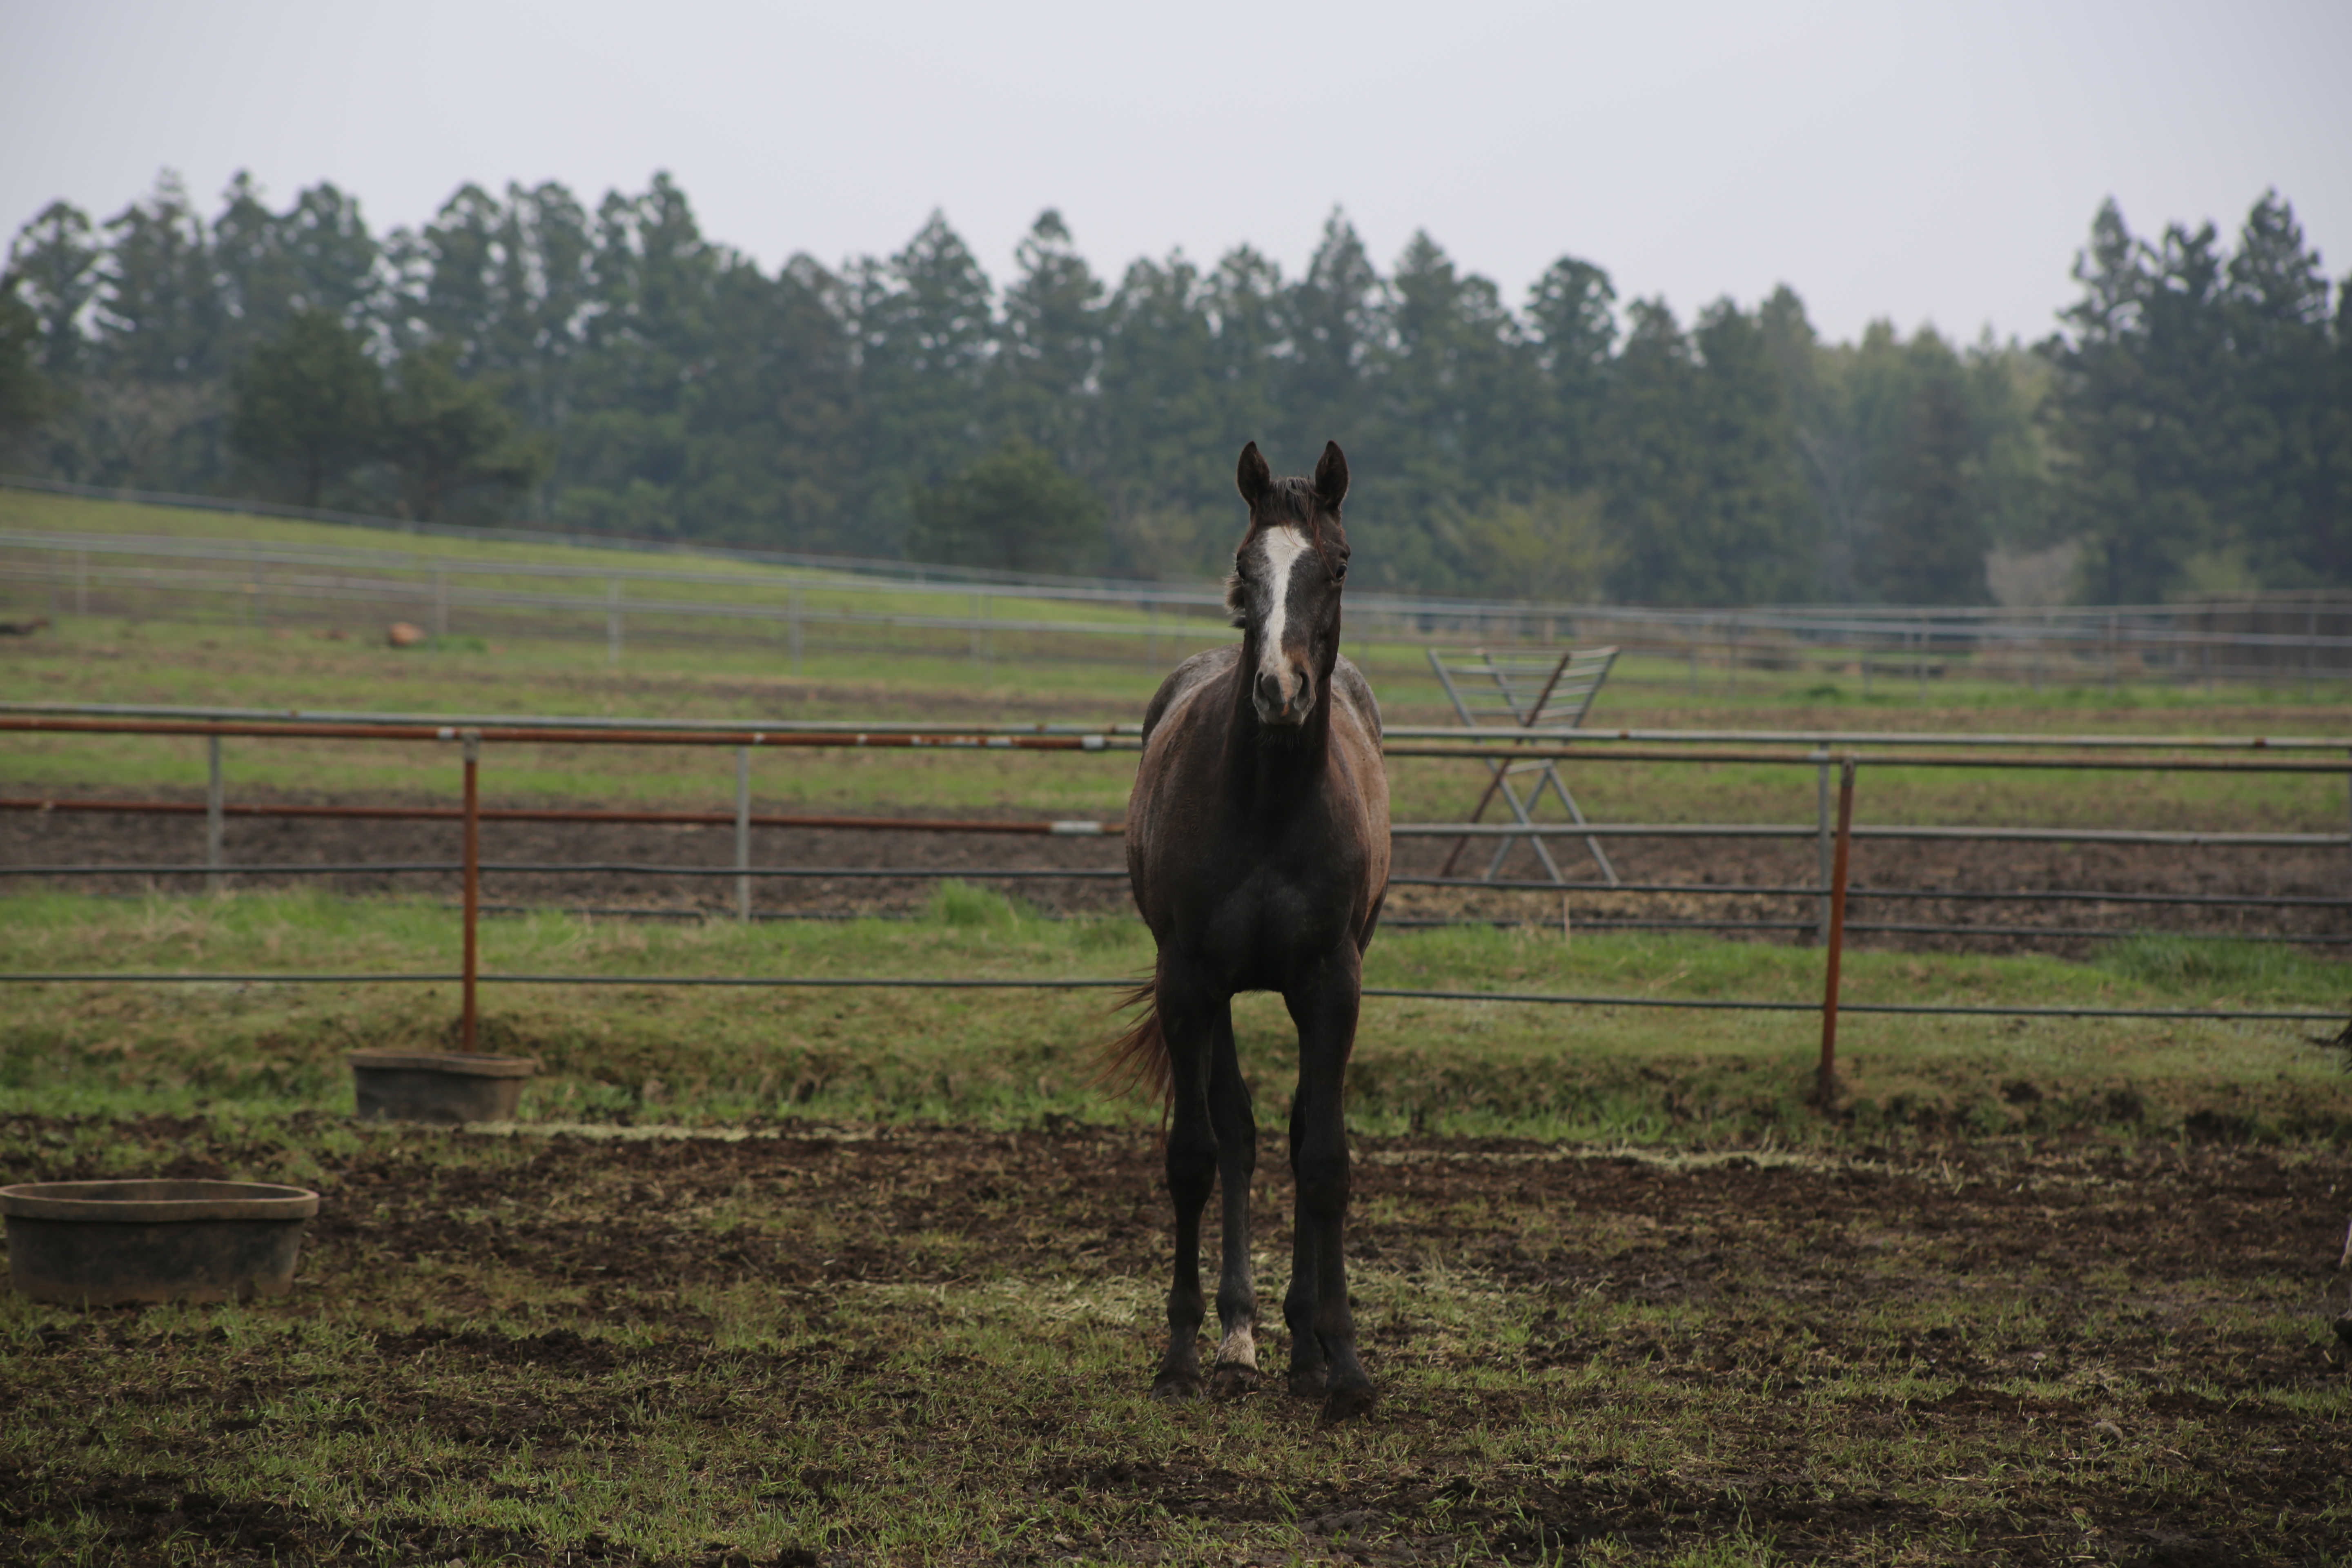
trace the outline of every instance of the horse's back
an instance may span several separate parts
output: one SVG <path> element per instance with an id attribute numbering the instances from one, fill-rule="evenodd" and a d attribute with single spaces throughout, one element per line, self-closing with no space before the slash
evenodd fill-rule
<path id="1" fill-rule="evenodd" d="M 1332 682 L 1334 689 L 1355 710 L 1360 721 L 1375 743 L 1381 740 L 1382 732 L 1381 714 L 1376 698 L 1361 670 L 1343 654 L 1338 658 Z"/>
<path id="2" fill-rule="evenodd" d="M 1148 706 L 1143 723 L 1144 744 L 1148 750 L 1152 737 L 1171 710 L 1189 708 L 1209 687 L 1238 667 L 1241 650 L 1238 645 L 1223 645 L 1185 658 L 1163 681 Z"/>

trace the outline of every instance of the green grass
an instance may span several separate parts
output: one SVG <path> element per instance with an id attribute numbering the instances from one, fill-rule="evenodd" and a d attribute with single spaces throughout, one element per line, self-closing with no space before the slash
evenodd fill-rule
<path id="1" fill-rule="evenodd" d="M 2312 1025 L 1848 1016 L 1842 1021 L 1843 1116 L 1826 1124 L 1807 1107 L 1818 1016 L 1368 998 L 1351 1078 L 1351 1115 L 1366 1129 L 1680 1142 L 2123 1124 L 2159 1132 L 2201 1112 L 2260 1136 L 2334 1136 L 2352 1124 L 2352 1086 Z M 499 984 L 483 993 L 487 1045 L 541 1059 L 523 1114 L 540 1120 L 644 1119 L 702 1124 L 800 1119 L 1024 1125 L 1047 1116 L 1125 1121 L 1152 1113 L 1097 1087 L 1096 1051 L 1114 1028 L 1108 992 L 742 989 Z M 0 1109 L 180 1112 L 223 1101 L 284 1110 L 348 1105 L 344 1051 L 450 1041 L 457 988 L 447 984 L 306 986 L 266 984 L 20 985 L 0 1030 Z M 551 914 L 485 920 L 482 963 L 488 973 L 1022 978 L 1139 975 L 1152 962 L 1148 934 L 1131 919 L 1047 920 L 990 891 L 950 883 L 918 921 L 636 923 Z M 454 969 L 456 916 L 435 906 L 242 893 L 132 902 L 50 893 L 0 900 L 0 965 L 13 972 L 430 973 Z M 2346 965 L 2270 945 L 2166 939 L 2124 942 L 2091 965 L 2050 959 L 1851 952 L 1843 994 L 1847 1004 L 1874 1001 L 2327 1010 L 2352 1007 Z M 1369 986 L 1818 1003 L 1821 958 L 1806 950 L 1687 937 L 1461 928 L 1383 934 L 1367 961 Z M 1265 1116 L 1286 1112 L 1296 1044 L 1278 998 L 1255 994 L 1236 1002 L 1237 1038 Z"/>
<path id="2" fill-rule="evenodd" d="M 428 712 L 656 715 L 777 722 L 825 719 L 1138 719 L 1154 678 L 1140 668 L 1024 670 L 984 687 L 951 661 L 885 660 L 795 681 L 750 653 L 665 655 L 658 666 L 608 672 L 557 645 L 500 646 L 488 655 L 419 653 L 283 636 L 241 636 L 160 624 L 73 626 L 57 638 L 0 648 L 0 666 L 16 695 L 59 700 Z M 2336 775 L 1988 772 L 1865 767 L 1857 795 L 1857 821 L 2341 831 L 2344 782 Z M 761 805 L 958 809 L 1017 802 L 1045 814 L 1119 815 L 1133 774 L 1133 755 L 798 752 L 757 759 L 754 787 Z M 489 749 L 483 783 L 489 801 L 722 806 L 732 799 L 732 756 L 710 749 L 508 745 Z M 1804 765 L 1570 763 L 1564 773 L 1586 809 L 1601 820 L 1811 821 L 1816 810 L 1814 770 Z M 228 741 L 224 748 L 230 790 L 449 797 L 458 774 L 453 747 L 288 740 Z M 30 734 L 0 750 L 0 791 L 72 793 L 179 793 L 203 787 L 204 742 L 169 737 Z M 1394 811 L 1400 820 L 1449 820 L 1468 812 L 1484 781 L 1476 763 L 1400 759 L 1390 763 Z M 1604 699 L 1596 723 L 1804 724 L 1807 711 L 1641 713 L 1630 697 Z M 1398 721 L 1440 719 L 1427 670 L 1405 664 L 1383 678 L 1383 700 Z M 2242 708 L 2202 710 L 2179 729 L 2277 732 L 2279 712 Z M 2011 709 L 1928 715 L 1958 727 L 2030 730 L 2073 718 Z"/>

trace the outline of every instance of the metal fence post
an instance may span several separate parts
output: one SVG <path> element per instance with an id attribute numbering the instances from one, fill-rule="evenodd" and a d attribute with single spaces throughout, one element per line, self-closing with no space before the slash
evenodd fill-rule
<path id="1" fill-rule="evenodd" d="M 221 868 L 225 864 L 225 807 L 222 737 L 216 734 L 207 738 L 208 769 L 205 834 L 205 858 L 208 888 L 216 890 L 225 886 L 225 877 Z"/>
<path id="2" fill-rule="evenodd" d="M 1827 948 L 1822 1037 L 1815 1098 L 1818 1106 L 1826 1111 L 1832 1104 L 1835 1087 L 1835 1043 L 1840 989 L 1842 954 L 1850 858 L 1855 760 L 1850 752 L 1842 762 L 1834 861 L 1831 884 L 1831 911 Z"/>
<path id="3" fill-rule="evenodd" d="M 75 552 L 75 611 L 77 617 L 86 617 L 88 614 L 88 574 L 87 553 L 85 550 L 78 549 Z"/>
<path id="4" fill-rule="evenodd" d="M 448 596 L 446 567 L 436 563 L 433 574 L 433 633 L 436 637 L 445 637 L 448 632 Z"/>
<path id="5" fill-rule="evenodd" d="M 1830 741 L 1826 739 L 1822 743 L 1817 775 L 1818 864 L 1819 889 L 1816 912 L 1817 920 L 1812 935 L 1813 943 L 1826 943 L 1831 920 L 1833 843 L 1831 784 Z"/>
<path id="6" fill-rule="evenodd" d="M 736 753 L 735 847 L 736 888 L 739 920 L 748 921 L 751 914 L 751 879 L 749 875 L 751 835 L 750 788 L 751 747 L 739 747 Z"/>
<path id="7" fill-rule="evenodd" d="M 2107 619 L 2106 694 L 2111 699 L 2116 694 L 2119 653 L 2118 645 L 2118 619 L 2116 612 L 2111 611 Z"/>
<path id="8" fill-rule="evenodd" d="M 2314 699 L 2315 667 L 2317 629 L 2317 609 L 2308 612 L 2306 636 L 2305 696 L 2307 704 Z"/>
<path id="9" fill-rule="evenodd" d="M 463 751 L 462 1000 L 459 1048 L 467 1055 L 478 1051 L 478 915 L 480 864 L 479 841 L 478 767 L 481 733 L 473 728 L 459 731 Z"/>
<path id="10" fill-rule="evenodd" d="M 797 679 L 803 672 L 803 589 L 796 585 L 788 590 L 788 633 L 791 674 Z"/>

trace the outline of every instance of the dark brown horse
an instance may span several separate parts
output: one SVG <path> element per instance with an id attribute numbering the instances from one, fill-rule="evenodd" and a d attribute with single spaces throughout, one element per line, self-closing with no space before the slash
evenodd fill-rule
<path id="1" fill-rule="evenodd" d="M 1145 714 L 1145 747 L 1128 816 L 1128 856 L 1136 899 L 1159 946 L 1150 1013 L 1114 1046 L 1114 1058 L 1164 1092 L 1171 1112 L 1165 1166 L 1176 1219 L 1176 1258 L 1167 1310 L 1171 1340 L 1152 1385 L 1156 1395 L 1184 1398 L 1204 1390 L 1195 1340 L 1205 1313 L 1199 1272 L 1201 1215 L 1213 1187 L 1223 1181 L 1223 1260 L 1217 1303 L 1223 1336 L 1205 1386 L 1219 1394 L 1244 1392 L 1257 1382 L 1249 1232 L 1256 1124 L 1236 1056 L 1230 1000 L 1239 991 L 1280 992 L 1299 1033 L 1299 1077 L 1290 1119 L 1291 1163 L 1297 1184 L 1295 1252 L 1283 1312 L 1291 1336 L 1290 1393 L 1324 1399 L 1323 1419 L 1340 1420 L 1370 1408 L 1375 1392 L 1358 1358 L 1341 1250 L 1351 1173 L 1342 1116 L 1343 1079 L 1358 1023 L 1361 955 L 1374 931 L 1390 874 L 1388 804 L 1377 704 L 1360 672 L 1339 656 L 1342 588 L 1349 552 L 1339 512 L 1349 484 L 1345 456 L 1328 443 L 1312 479 L 1275 479 L 1254 442 L 1242 451 L 1236 481 L 1250 513 L 1227 597 L 1242 642 L 1187 658 L 1162 685 Z"/>

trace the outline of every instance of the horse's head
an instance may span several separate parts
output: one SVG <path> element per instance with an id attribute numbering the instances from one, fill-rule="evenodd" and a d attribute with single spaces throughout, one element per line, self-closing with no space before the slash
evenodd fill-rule
<path id="1" fill-rule="evenodd" d="M 1235 626 L 1245 630 L 1243 658 L 1255 713 L 1266 726 L 1295 727 L 1307 723 L 1328 683 L 1339 655 L 1341 623 L 1340 604 L 1349 552 L 1340 510 L 1349 485 L 1346 458 L 1335 442 L 1328 443 L 1312 479 L 1276 479 L 1254 441 L 1240 455 L 1236 484 L 1249 509 L 1249 530 L 1237 552 L 1226 599 Z"/>

